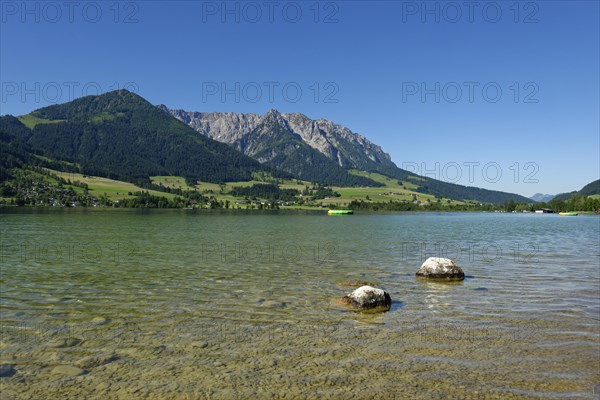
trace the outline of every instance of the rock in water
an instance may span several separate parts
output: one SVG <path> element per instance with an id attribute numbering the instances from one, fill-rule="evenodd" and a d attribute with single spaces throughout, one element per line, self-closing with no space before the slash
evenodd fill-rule
<path id="1" fill-rule="evenodd" d="M 456 281 L 464 280 L 464 272 L 455 262 L 447 258 L 429 257 L 422 265 L 416 273 L 416 276 L 429 279 Z"/>
<path id="2" fill-rule="evenodd" d="M 107 364 L 118 359 L 117 355 L 111 352 L 107 353 L 102 353 L 90 356 L 85 357 L 79 360 L 74 363 L 75 367 L 86 370 L 92 368 L 106 364 Z"/>
<path id="3" fill-rule="evenodd" d="M 0 377 L 10 377 L 14 375 L 16 373 L 15 366 L 11 364 L 1 364 L 0 367 Z"/>
<path id="4" fill-rule="evenodd" d="M 48 348 L 49 347 L 56 348 L 61 348 L 72 347 L 77 345 L 81 343 L 83 341 L 80 339 L 70 338 L 68 339 L 54 339 L 47 343 Z"/>
<path id="5" fill-rule="evenodd" d="M 343 298 L 344 302 L 358 308 L 365 309 L 370 309 L 380 307 L 386 310 L 389 310 L 391 306 L 391 298 L 389 294 L 383 290 L 369 286 L 361 286 Z"/>
<path id="6" fill-rule="evenodd" d="M 61 365 L 54 367 L 51 372 L 52 374 L 65 376 L 68 377 L 73 377 L 82 375 L 86 373 L 86 371 L 76 367 L 68 365 Z"/>

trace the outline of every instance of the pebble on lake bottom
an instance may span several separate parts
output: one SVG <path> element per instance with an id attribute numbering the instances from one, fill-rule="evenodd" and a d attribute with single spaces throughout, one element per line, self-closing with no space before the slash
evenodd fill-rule
<path id="1" fill-rule="evenodd" d="M 52 369 L 51 373 L 55 375 L 61 375 L 67 377 L 73 377 L 82 375 L 86 373 L 86 371 L 77 367 L 69 365 L 59 365 L 61 366 L 57 366 Z"/>

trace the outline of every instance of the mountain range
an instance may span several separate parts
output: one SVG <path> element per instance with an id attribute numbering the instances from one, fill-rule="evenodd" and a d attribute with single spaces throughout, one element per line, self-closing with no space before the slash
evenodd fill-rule
<path id="1" fill-rule="evenodd" d="M 205 136 L 226 144 L 266 165 L 285 171 L 298 177 L 310 181 L 332 183 L 341 186 L 376 186 L 380 184 L 350 173 L 348 169 L 356 169 L 374 171 L 380 165 L 395 167 L 390 158 L 380 147 L 372 143 L 362 136 L 354 133 L 344 127 L 325 120 L 314 121 L 299 113 L 281 115 L 277 110 L 271 110 L 264 115 L 252 114 L 186 112 L 182 110 L 171 110 L 163 105 L 157 106 Z"/>
<path id="2" fill-rule="evenodd" d="M 157 106 L 168 112 L 202 134 L 213 139 L 230 145 L 246 154 L 251 155 L 263 162 L 267 162 L 271 159 L 267 153 L 264 157 L 256 146 L 261 140 L 263 135 L 274 129 L 282 130 L 289 134 L 291 140 L 301 141 L 328 158 L 343 168 L 353 168 L 365 170 L 376 165 L 384 165 L 390 167 L 396 167 L 389 155 L 383 151 L 381 147 L 371 142 L 363 136 L 353 132 L 347 128 L 324 119 L 313 120 L 302 114 L 298 113 L 281 114 L 276 110 L 272 109 L 262 116 L 257 114 L 213 113 L 188 112 L 181 110 L 172 110 L 163 105 Z"/>
<path id="3" fill-rule="evenodd" d="M 529 198 L 535 202 L 548 202 L 552 200 L 556 195 L 545 194 L 539 193 L 537 193 L 532 196 Z"/>
<path id="4" fill-rule="evenodd" d="M 313 120 L 300 113 L 281 114 L 275 110 L 271 110 L 264 115 L 220 112 L 207 113 L 170 109 L 164 105 L 157 106 L 193 128 L 204 136 L 227 144 L 269 166 L 280 169 L 310 181 L 323 181 L 336 184 L 348 184 L 347 171 L 353 169 L 379 173 L 398 180 L 416 184 L 418 192 L 459 200 L 472 200 L 489 203 L 501 204 L 510 200 L 527 203 L 532 200 L 520 195 L 443 182 L 429 177 L 417 176 L 408 171 L 398 168 L 391 158 L 380 146 L 373 143 L 363 136 L 343 126 L 324 119 Z"/>
<path id="5" fill-rule="evenodd" d="M 397 167 L 379 146 L 347 128 L 324 119 L 313 120 L 300 113 L 282 114 L 272 109 L 265 114 L 203 113 L 172 110 L 163 105 L 155 106 L 139 96 L 126 90 L 119 90 L 96 96 L 86 96 L 67 103 L 48 106 L 19 117 L 7 116 L 0 117 L 0 163 L 2 180 L 9 175 L 10 169 L 28 164 L 49 165 L 56 169 L 74 168 L 83 173 L 134 182 L 158 175 L 184 176 L 190 183 L 199 180 L 210 182 L 249 181 L 257 171 L 278 178 L 298 178 L 308 181 L 341 186 L 380 186 L 384 185 L 356 171 L 376 172 L 414 187 L 415 191 L 461 201 L 467 200 L 499 204 L 512 200 L 516 202 L 532 202 L 528 198 L 515 194 L 453 184 L 413 174 Z"/>

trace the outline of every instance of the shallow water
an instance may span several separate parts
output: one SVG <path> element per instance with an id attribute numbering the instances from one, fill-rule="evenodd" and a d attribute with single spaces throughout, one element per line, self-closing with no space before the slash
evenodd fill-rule
<path id="1" fill-rule="evenodd" d="M 499 398 L 598 399 L 593 387 L 600 383 L 600 265 L 600 217 L 580 216 L 445 213 L 363 214 L 329 217 L 321 212 L 228 212 L 104 210 L 28 210 L 4 209 L 0 211 L 1 248 L 0 263 L 1 364 L 12 364 L 0 379 L 1 399 L 76 398 L 173 398 L 177 399 L 286 398 L 494 399 Z M 390 311 L 382 314 L 358 314 L 339 307 L 335 300 L 354 289 L 335 284 L 351 280 L 371 281 L 390 293 L 394 302 Z M 465 282 L 444 284 L 415 280 L 414 272 L 429 255 L 456 259 L 467 275 Z"/>

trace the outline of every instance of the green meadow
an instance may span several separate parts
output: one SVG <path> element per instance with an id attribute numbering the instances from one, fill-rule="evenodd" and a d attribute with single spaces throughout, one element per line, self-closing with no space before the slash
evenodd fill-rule
<path id="1" fill-rule="evenodd" d="M 26 114 L 28 115 L 24 115 L 17 117 L 21 122 L 29 128 L 31 129 L 35 127 L 36 125 L 41 124 L 46 124 L 63 122 L 63 120 L 51 120 L 39 118 L 31 114 Z"/>
<path id="2" fill-rule="evenodd" d="M 168 198 L 173 198 L 175 195 L 168 193 L 152 190 L 143 189 L 131 183 L 100 177 L 84 175 L 78 173 L 62 172 L 48 169 L 49 172 L 55 174 L 64 179 L 73 182 L 78 181 L 88 185 L 90 195 L 95 196 L 100 196 L 104 195 L 111 200 L 134 198 L 135 196 L 127 194 L 130 192 L 143 191 L 147 191 L 151 194 L 157 196 L 162 196 Z M 82 189 L 78 187 L 73 188 L 80 193 Z"/>
<path id="3" fill-rule="evenodd" d="M 298 204 L 282 207 L 292 209 L 311 209 L 333 205 L 337 207 L 344 207 L 354 200 L 372 202 L 407 201 L 419 200 L 423 203 L 439 201 L 434 196 L 415 192 L 416 185 L 409 182 L 400 182 L 380 174 L 353 170 L 352 173 L 368 177 L 385 185 L 381 187 L 332 187 L 333 191 L 339 193 L 340 197 L 329 197 L 317 200 L 308 204 Z M 136 197 L 128 193 L 146 191 L 152 195 L 172 199 L 178 195 L 159 191 L 142 188 L 132 183 L 112 179 L 69 172 L 62 172 L 50 169 L 45 170 L 68 181 L 84 183 L 88 185 L 89 194 L 96 197 L 105 196 L 110 200 L 128 199 Z M 236 207 L 235 202 L 245 198 L 230 195 L 234 187 L 245 187 L 272 182 L 272 178 L 256 176 L 254 181 L 229 182 L 220 184 L 200 181 L 193 187 L 188 185 L 182 176 L 152 176 L 151 181 L 155 184 L 174 189 L 189 190 L 197 190 L 206 197 L 213 197 L 221 202 L 229 201 L 232 207 Z M 284 180 L 279 179 L 277 185 L 281 188 L 296 189 L 301 192 L 307 187 L 311 188 L 313 183 L 294 179 Z M 43 175 L 39 177 L 55 185 L 57 181 L 50 175 Z M 79 194 L 83 193 L 83 188 L 73 185 L 67 185 L 75 190 Z M 448 199 L 438 199 L 444 204 L 448 204 Z M 451 200 L 451 204 L 461 204 L 461 202 Z"/>

